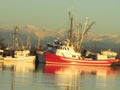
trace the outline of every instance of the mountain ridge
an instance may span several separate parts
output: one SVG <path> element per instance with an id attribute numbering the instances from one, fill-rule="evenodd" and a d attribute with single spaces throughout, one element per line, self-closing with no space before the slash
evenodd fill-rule
<path id="1" fill-rule="evenodd" d="M 18 36 L 19 40 L 22 40 L 25 44 L 27 41 L 27 37 L 30 37 L 31 43 L 33 45 L 37 44 L 38 42 L 39 37 L 40 39 L 40 43 L 44 44 L 50 42 L 55 39 L 55 38 L 59 36 L 61 38 L 65 38 L 60 36 L 65 36 L 65 34 L 63 30 L 61 31 L 49 29 L 42 29 L 36 26 L 32 25 L 25 25 L 27 26 L 18 27 Z M 95 34 L 91 32 L 89 32 L 85 37 L 84 39 L 83 46 L 91 48 L 93 48 L 95 45 L 96 43 L 96 47 L 107 48 L 105 49 L 110 48 L 119 49 L 120 40 L 120 36 L 116 34 Z M 14 32 L 14 29 L 16 28 L 0 27 L 0 39 L 4 39 L 4 42 L 7 44 L 12 44 L 12 36 Z"/>

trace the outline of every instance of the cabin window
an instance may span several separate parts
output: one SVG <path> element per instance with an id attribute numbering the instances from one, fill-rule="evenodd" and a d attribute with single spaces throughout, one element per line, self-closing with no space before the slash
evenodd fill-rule
<path id="1" fill-rule="evenodd" d="M 72 55 L 72 57 L 76 57 L 76 55 Z"/>

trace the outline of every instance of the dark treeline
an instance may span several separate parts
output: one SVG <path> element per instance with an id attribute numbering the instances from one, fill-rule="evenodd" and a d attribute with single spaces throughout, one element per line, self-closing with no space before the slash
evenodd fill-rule
<path id="1" fill-rule="evenodd" d="M 4 43 L 4 39 L 1 39 L 0 37 L 0 49 L 4 50 L 6 48 L 6 44 Z"/>

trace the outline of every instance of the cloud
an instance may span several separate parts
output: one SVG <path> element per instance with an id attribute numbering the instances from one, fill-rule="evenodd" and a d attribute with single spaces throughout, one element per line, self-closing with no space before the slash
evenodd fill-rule
<path id="1" fill-rule="evenodd" d="M 39 30 L 39 27 L 32 25 L 28 24 L 27 26 L 23 27 L 23 28 L 35 30 Z"/>
<path id="2" fill-rule="evenodd" d="M 32 31 L 33 34 L 39 39 L 43 39 L 44 38 L 44 34 L 40 31 L 43 31 L 38 27 L 34 25 L 29 25 L 31 24 L 28 25 L 24 27 L 22 27 L 30 32 Z"/>
<path id="3" fill-rule="evenodd" d="M 33 31 L 34 35 L 39 39 L 43 39 L 47 37 L 53 37 L 57 36 L 58 32 L 59 31 L 48 29 L 41 29 L 38 27 L 34 25 L 28 25 L 22 28 L 24 29 L 22 30 L 26 29 L 24 30 L 28 30 L 28 32 L 29 32 Z"/>
<path id="4" fill-rule="evenodd" d="M 117 39 L 119 36 L 116 34 L 99 34 L 89 33 L 88 35 L 89 41 L 91 39 L 93 41 L 104 41 L 109 40 L 107 41 L 112 40 L 110 41 Z"/>
<path id="5" fill-rule="evenodd" d="M 15 29 L 13 28 L 15 27 L 11 27 L 7 26 L 8 27 L 0 27 L 0 31 L 4 32 L 8 32 Z"/>
<path id="6" fill-rule="evenodd" d="M 101 34 L 97 36 L 101 37 L 99 38 L 103 38 L 103 40 L 106 40 L 118 38 L 118 35 L 114 34 Z"/>
<path id="7" fill-rule="evenodd" d="M 118 38 L 115 42 L 116 44 L 120 44 L 120 38 Z"/>

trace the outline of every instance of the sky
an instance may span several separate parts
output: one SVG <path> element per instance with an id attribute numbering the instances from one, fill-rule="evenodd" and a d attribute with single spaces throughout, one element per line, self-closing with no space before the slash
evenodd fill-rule
<path id="1" fill-rule="evenodd" d="M 86 17 L 89 17 L 89 21 L 91 22 L 94 21 L 97 23 L 91 28 L 91 32 L 100 33 L 120 34 L 120 0 L 0 0 L 0 27 L 12 27 L 17 24 L 18 25 L 23 26 L 30 25 L 34 25 L 42 29 L 51 29 L 58 30 L 65 27 L 63 26 L 67 23 L 69 23 L 69 19 L 68 12 L 71 11 L 75 21 L 80 22 L 84 24 L 84 21 Z"/>

